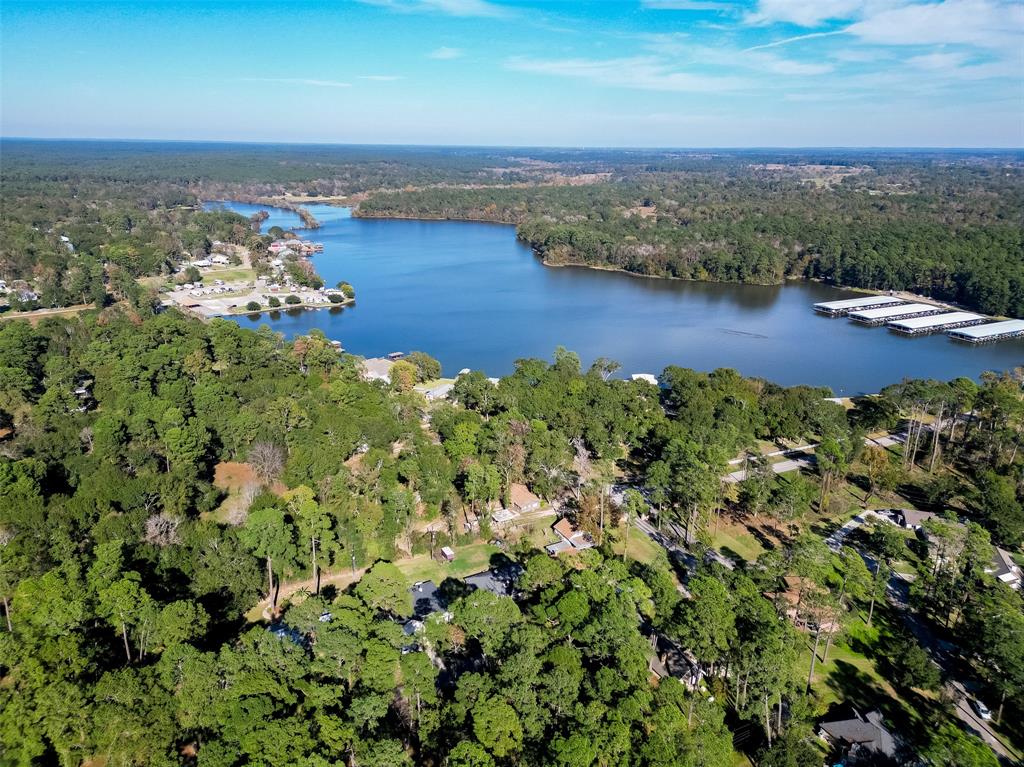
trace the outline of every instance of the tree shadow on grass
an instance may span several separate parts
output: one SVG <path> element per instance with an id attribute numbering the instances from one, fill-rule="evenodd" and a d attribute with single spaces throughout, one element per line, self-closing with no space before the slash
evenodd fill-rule
<path id="1" fill-rule="evenodd" d="M 878 685 L 872 677 L 846 660 L 836 660 L 833 668 L 826 681 L 827 686 L 833 690 L 840 700 L 863 713 L 876 709 L 881 711 L 886 721 L 901 725 L 907 724 L 908 716 L 901 703 Z"/>

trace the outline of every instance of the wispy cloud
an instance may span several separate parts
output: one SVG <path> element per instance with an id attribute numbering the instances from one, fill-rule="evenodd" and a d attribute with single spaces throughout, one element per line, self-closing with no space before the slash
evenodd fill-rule
<path id="1" fill-rule="evenodd" d="M 800 61 L 778 57 L 770 53 L 748 52 L 742 63 L 749 67 L 765 72 L 780 75 L 803 76 L 823 75 L 832 72 L 835 67 L 830 63 L 822 61 Z"/>
<path id="2" fill-rule="evenodd" d="M 357 77 L 357 79 L 384 82 L 390 82 L 405 79 L 404 76 L 394 75 L 363 75 Z"/>
<path id="3" fill-rule="evenodd" d="M 510 70 L 565 77 L 584 79 L 600 85 L 644 90 L 707 93 L 739 89 L 749 84 L 746 80 L 738 77 L 691 73 L 674 68 L 657 58 L 646 56 L 602 60 L 580 59 L 539 60 L 522 57 L 516 57 L 506 60 L 505 67 Z"/>
<path id="4" fill-rule="evenodd" d="M 428 53 L 428 58 L 438 60 L 450 60 L 462 57 L 464 53 L 461 49 L 444 46 L 442 46 Z"/>
<path id="5" fill-rule="evenodd" d="M 655 10 L 700 11 L 726 12 L 739 10 L 739 6 L 735 3 L 723 2 L 716 0 L 642 0 L 641 4 L 644 8 Z"/>
<path id="6" fill-rule="evenodd" d="M 471 17 L 500 17 L 508 15 L 508 9 L 485 0 L 358 0 L 365 4 L 386 7 L 400 12 L 413 13 L 419 12 L 424 13 L 436 12 L 454 16 Z"/>
<path id="7" fill-rule="evenodd" d="M 351 83 L 329 80 L 306 78 L 281 78 L 259 77 L 248 77 L 244 78 L 239 78 L 243 81 L 252 82 L 274 83 L 317 87 L 338 88 L 347 88 L 352 87 Z"/>
<path id="8" fill-rule="evenodd" d="M 806 27 L 815 27 L 828 20 L 851 20 L 859 17 L 866 4 L 865 0 L 760 0 L 756 10 L 746 16 L 746 23 L 757 25 L 777 23 L 788 23 Z"/>
<path id="9" fill-rule="evenodd" d="M 957 68 L 964 64 L 967 59 L 966 54 L 958 52 L 950 52 L 946 53 L 938 52 L 910 57 L 906 63 L 916 68 L 930 71 Z"/>
<path id="10" fill-rule="evenodd" d="M 744 52 L 754 51 L 789 45 L 796 42 L 816 38 L 827 37 L 844 34 L 846 30 L 832 30 L 834 31 L 812 33 L 794 36 L 767 43 L 754 46 L 744 49 Z"/>
<path id="11" fill-rule="evenodd" d="M 846 31 L 868 43 L 891 45 L 927 45 L 960 44 L 993 50 L 1016 51 L 1018 55 L 1024 43 L 1024 4 L 1017 2 L 1000 2 L 996 0 L 946 0 L 938 3 L 912 4 L 880 11 L 850 25 Z"/>

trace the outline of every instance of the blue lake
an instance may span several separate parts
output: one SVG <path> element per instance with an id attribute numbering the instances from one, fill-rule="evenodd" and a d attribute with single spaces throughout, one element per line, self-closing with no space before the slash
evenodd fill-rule
<path id="1" fill-rule="evenodd" d="M 559 344 L 579 353 L 585 364 L 602 355 L 622 363 L 622 373 L 659 372 L 670 363 L 701 370 L 728 367 L 786 385 L 805 384 L 830 386 L 838 396 L 868 392 L 910 376 L 946 379 L 1024 365 L 1024 340 L 974 347 L 951 342 L 943 333 L 917 339 L 816 315 L 810 306 L 817 301 L 849 297 L 852 293 L 816 283 L 792 282 L 780 287 L 649 279 L 586 268 L 548 268 L 515 238 L 514 227 L 479 223 L 365 219 L 351 218 L 349 209 L 323 205 L 306 205 L 323 226 L 302 234 L 325 245 L 313 262 L 329 286 L 346 279 L 356 288 L 357 304 L 346 309 L 304 310 L 233 318 L 243 326 L 255 328 L 264 323 L 290 337 L 317 328 L 355 354 L 374 357 L 394 351 L 424 350 L 440 360 L 448 376 L 465 367 L 500 376 L 512 371 L 515 359 L 526 357 L 550 358 Z M 291 211 L 231 202 L 224 205 L 247 216 L 264 209 L 272 214 L 263 226 L 299 227 L 302 221 Z"/>

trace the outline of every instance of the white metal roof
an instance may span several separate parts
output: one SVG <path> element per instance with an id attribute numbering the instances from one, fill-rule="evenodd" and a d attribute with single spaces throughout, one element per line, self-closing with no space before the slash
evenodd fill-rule
<path id="1" fill-rule="evenodd" d="M 959 336 L 978 339 L 996 336 L 1011 332 L 1024 331 L 1024 320 L 1018 319 L 1012 319 L 1010 320 L 1000 321 L 977 326 L 957 329 L 952 332 Z"/>
<path id="2" fill-rule="evenodd" d="M 904 303 L 903 299 L 892 296 L 870 296 L 858 298 L 848 299 L 835 301 L 814 303 L 814 307 L 829 310 L 855 309 L 864 306 L 875 306 Z"/>
<path id="3" fill-rule="evenodd" d="M 892 327 L 910 330 L 916 330 L 941 327 L 945 325 L 984 320 L 984 316 L 967 312 L 951 312 L 937 315 L 910 318 L 903 320 L 898 320 L 887 323 Z"/>
<path id="4" fill-rule="evenodd" d="M 854 319 L 875 320 L 883 320 L 892 317 L 901 317 L 938 311 L 940 308 L 930 304 L 924 304 L 917 303 L 898 306 L 890 306 L 853 312 L 849 312 L 849 317 Z"/>

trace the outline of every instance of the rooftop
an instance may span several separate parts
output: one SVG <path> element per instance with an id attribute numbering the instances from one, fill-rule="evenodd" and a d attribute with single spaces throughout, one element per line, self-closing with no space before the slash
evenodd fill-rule
<path id="1" fill-rule="evenodd" d="M 538 496 L 531 492 L 526 485 L 519 483 L 513 483 L 509 489 L 510 502 L 515 506 L 522 507 L 532 504 L 538 504 L 542 501 Z"/>
<path id="2" fill-rule="evenodd" d="M 881 713 L 873 710 L 863 717 L 855 711 L 852 718 L 830 722 L 823 722 L 819 728 L 832 739 L 842 741 L 887 755 L 893 756 L 897 750 L 895 740 L 891 733 L 884 727 Z"/>
<path id="3" fill-rule="evenodd" d="M 954 336 L 975 339 L 981 339 L 988 338 L 1014 332 L 1024 332 L 1024 320 L 1018 319 L 1010 319 L 976 326 L 958 329 L 949 333 Z"/>
<path id="4" fill-rule="evenodd" d="M 931 304 L 914 303 L 897 306 L 887 306 L 879 308 L 850 312 L 849 317 L 856 320 L 883 320 L 888 318 L 907 317 L 928 313 L 934 313 L 940 311 L 939 307 Z"/>
<path id="5" fill-rule="evenodd" d="M 890 326 L 898 329 L 917 330 L 929 328 L 938 328 L 946 325 L 973 322 L 983 322 L 986 318 L 982 315 L 966 312 L 951 312 L 936 315 L 916 317 L 890 322 Z"/>
<path id="6" fill-rule="evenodd" d="M 849 310 L 870 306 L 878 306 L 904 303 L 903 299 L 893 296 L 869 296 L 857 298 L 815 303 L 813 308 L 826 311 Z"/>

